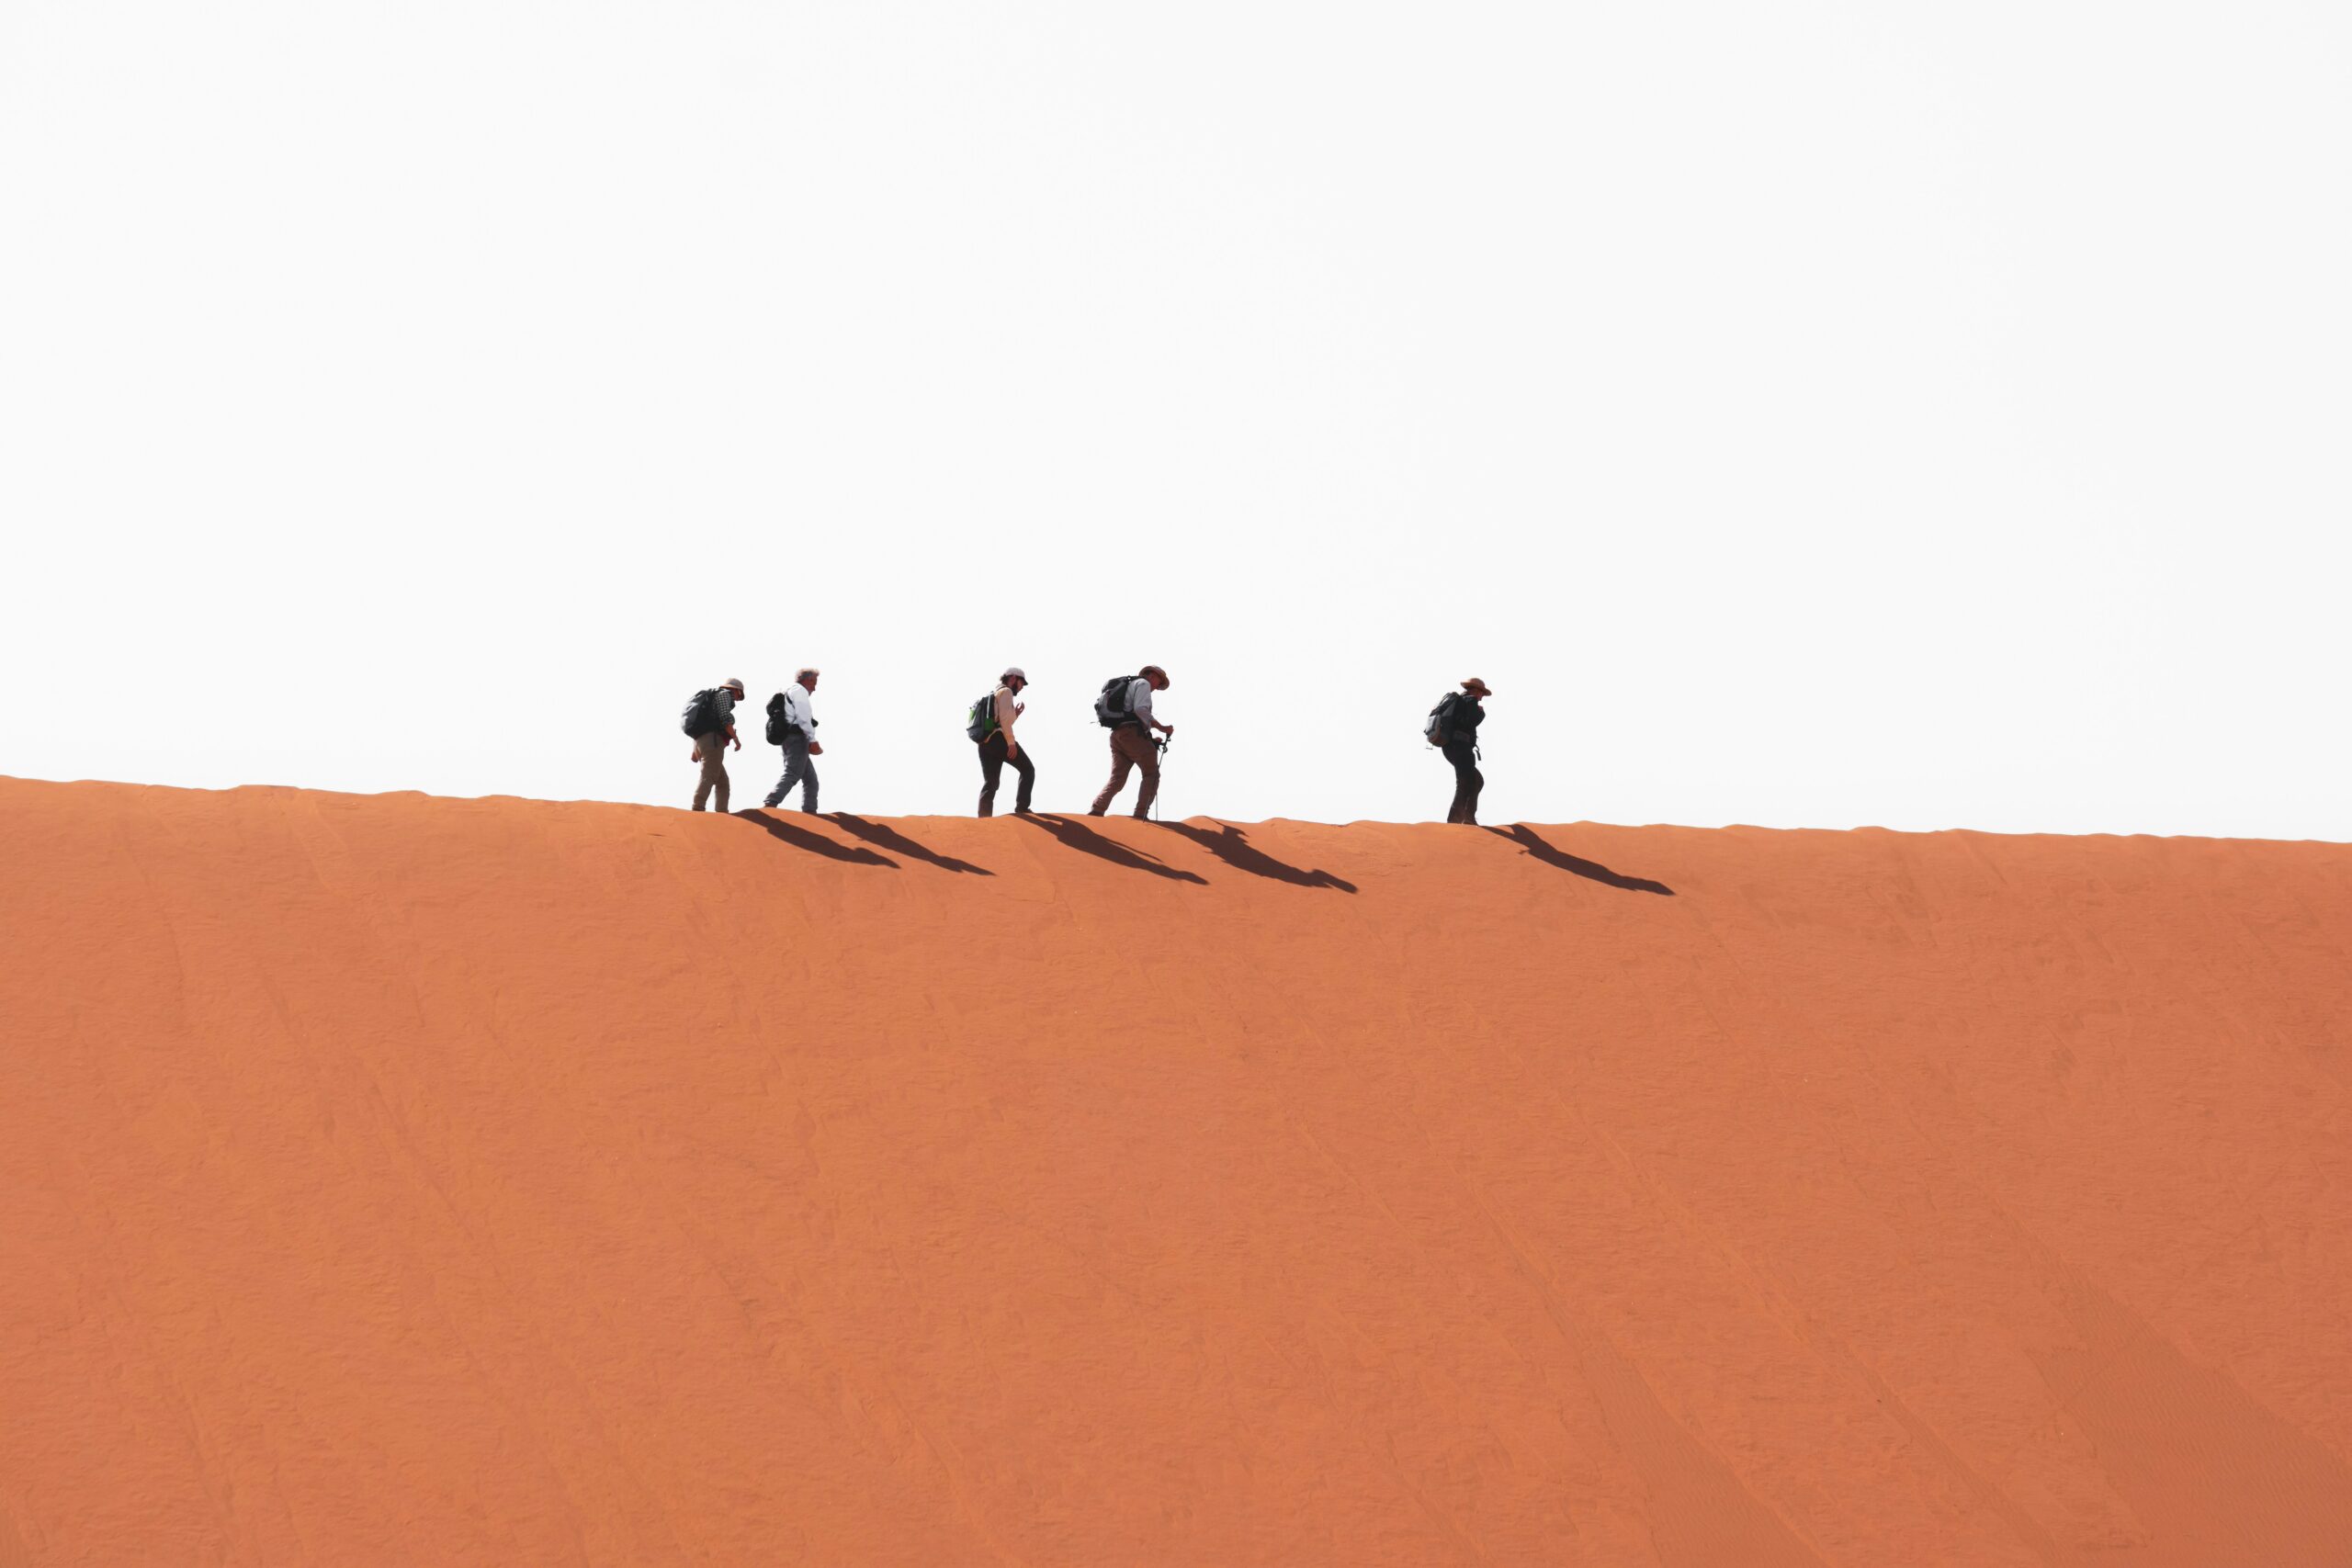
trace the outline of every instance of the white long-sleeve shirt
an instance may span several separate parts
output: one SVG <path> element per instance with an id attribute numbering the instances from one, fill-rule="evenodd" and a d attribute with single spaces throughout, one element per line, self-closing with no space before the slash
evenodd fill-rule
<path id="1" fill-rule="evenodd" d="M 796 681 L 786 685 L 782 694 L 786 704 L 786 724 L 797 728 L 807 737 L 813 739 L 817 722 L 814 717 L 810 693 Z"/>
<path id="2" fill-rule="evenodd" d="M 1137 676 L 1130 684 L 1128 694 L 1128 712 L 1131 717 L 1141 725 L 1148 735 L 1154 722 L 1152 701 L 1153 690 L 1148 677 Z"/>

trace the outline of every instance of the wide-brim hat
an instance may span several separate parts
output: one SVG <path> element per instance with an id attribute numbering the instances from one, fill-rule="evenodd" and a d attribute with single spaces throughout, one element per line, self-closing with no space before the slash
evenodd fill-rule
<path id="1" fill-rule="evenodd" d="M 1466 691 L 1481 696 L 1493 694 L 1491 690 L 1481 678 L 1472 677 L 1462 682 L 1461 685 Z"/>
<path id="2" fill-rule="evenodd" d="M 1003 682 L 1009 682 L 1016 679 L 1026 682 L 1028 679 L 1022 668 L 1015 666 L 1005 669 L 1000 678 Z"/>

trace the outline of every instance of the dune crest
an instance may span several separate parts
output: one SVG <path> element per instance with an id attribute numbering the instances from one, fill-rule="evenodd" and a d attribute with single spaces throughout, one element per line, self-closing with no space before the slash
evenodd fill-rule
<path id="1" fill-rule="evenodd" d="M 698 816 L 642 807 L 0 782 L 10 874 L 0 881 L 0 1563 L 841 1563 L 2343 1564 L 2352 1553 L 2352 846 L 2214 840 L 1605 828 Z"/>

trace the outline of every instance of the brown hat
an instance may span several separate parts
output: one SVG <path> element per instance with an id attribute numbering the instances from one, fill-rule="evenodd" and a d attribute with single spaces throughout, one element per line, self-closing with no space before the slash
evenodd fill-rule
<path id="1" fill-rule="evenodd" d="M 1465 691 L 1473 693 L 1480 696 L 1492 695 L 1491 689 L 1480 678 L 1474 677 L 1462 681 L 1461 684 Z"/>
<path id="2" fill-rule="evenodd" d="M 724 689 L 731 689 L 738 696 L 743 695 L 746 689 L 742 681 L 739 678 L 731 678 L 721 683 Z"/>
<path id="3" fill-rule="evenodd" d="M 1143 678 L 1157 677 L 1163 685 L 1169 684 L 1169 679 L 1164 670 L 1155 664 L 1146 664 L 1138 673 Z"/>

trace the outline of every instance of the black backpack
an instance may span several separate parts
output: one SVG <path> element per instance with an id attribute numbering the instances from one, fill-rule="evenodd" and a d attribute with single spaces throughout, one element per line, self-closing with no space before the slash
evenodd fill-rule
<path id="1" fill-rule="evenodd" d="M 786 694 L 780 692 L 772 695 L 767 704 L 765 734 L 768 744 L 782 746 L 795 727 L 788 723 L 789 709 Z"/>
<path id="2" fill-rule="evenodd" d="M 698 691 L 682 712 L 682 727 L 684 734 L 697 739 L 722 728 L 718 704 L 718 689 L 714 688 Z"/>
<path id="3" fill-rule="evenodd" d="M 1104 728 L 1116 729 L 1132 721 L 1132 716 L 1127 710 L 1128 698 L 1132 684 L 1138 677 L 1131 674 L 1116 677 L 1104 683 L 1095 707 L 1099 722 Z"/>
<path id="4" fill-rule="evenodd" d="M 1464 700 L 1464 693 L 1448 693 L 1431 710 L 1424 728 L 1425 739 L 1432 745 L 1442 746 L 1452 738 L 1452 723 L 1458 704 Z"/>
<path id="5" fill-rule="evenodd" d="M 989 693 L 973 704 L 967 713 L 967 735 L 969 740 L 982 742 L 998 728 L 995 714 L 994 688 Z"/>

